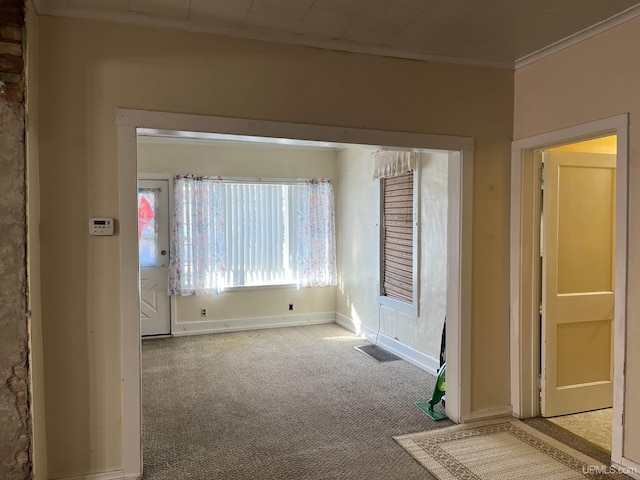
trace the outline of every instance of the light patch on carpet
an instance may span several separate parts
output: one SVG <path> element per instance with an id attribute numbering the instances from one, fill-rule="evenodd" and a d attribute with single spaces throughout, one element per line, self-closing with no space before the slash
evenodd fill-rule
<path id="1" fill-rule="evenodd" d="M 359 337 L 355 335 L 350 335 L 346 336 L 337 336 L 325 337 L 321 340 L 332 341 L 344 342 L 351 341 L 362 341 L 361 337 Z"/>
<path id="2" fill-rule="evenodd" d="M 614 471 L 609 467 L 553 439 L 517 420 L 503 420 L 460 425 L 434 431 L 406 435 L 394 438 L 403 448 L 440 480 L 533 480 L 542 478 L 548 480 L 609 479 L 622 479 L 627 477 Z"/>

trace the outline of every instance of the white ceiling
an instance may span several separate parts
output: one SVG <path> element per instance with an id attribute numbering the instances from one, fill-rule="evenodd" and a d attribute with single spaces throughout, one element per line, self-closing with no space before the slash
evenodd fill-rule
<path id="1" fill-rule="evenodd" d="M 621 22 L 640 13 L 640 0 L 35 0 L 37 11 L 43 14 L 89 18 L 172 27 L 227 35 L 303 45 L 408 58 L 488 65 L 510 68 L 537 52 L 575 35 L 588 35 L 590 27 L 605 28 L 608 23 Z"/>

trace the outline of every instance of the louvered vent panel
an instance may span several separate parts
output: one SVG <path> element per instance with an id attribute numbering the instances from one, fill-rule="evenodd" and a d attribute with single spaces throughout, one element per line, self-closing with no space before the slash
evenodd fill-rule
<path id="1" fill-rule="evenodd" d="M 384 179 L 383 191 L 384 199 L 383 224 L 383 279 L 382 283 L 384 295 L 409 303 L 413 303 L 413 171 L 405 174 Z"/>

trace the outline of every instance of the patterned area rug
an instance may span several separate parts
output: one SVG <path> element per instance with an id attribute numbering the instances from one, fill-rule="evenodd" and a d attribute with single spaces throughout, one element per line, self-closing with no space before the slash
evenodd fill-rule
<path id="1" fill-rule="evenodd" d="M 543 479 L 547 480 L 600 479 L 625 479 L 629 478 L 610 467 L 559 442 L 517 420 L 509 418 L 470 424 L 464 424 L 432 431 L 394 437 L 397 442 L 420 463 L 440 480 L 526 480 Z"/>

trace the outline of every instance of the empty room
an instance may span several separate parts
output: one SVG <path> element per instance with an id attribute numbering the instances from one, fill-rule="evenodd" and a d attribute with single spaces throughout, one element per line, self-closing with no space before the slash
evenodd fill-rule
<path id="1" fill-rule="evenodd" d="M 640 447 L 638 321 L 638 154 L 640 147 L 637 46 L 640 41 L 640 4 L 635 0 L 371 0 L 7 0 L 0 3 L 0 137 L 3 299 L 0 303 L 0 477 L 4 479 L 111 480 L 182 478 L 533 478 L 640 478 Z M 355 347 L 381 355 L 382 362 Z"/>

